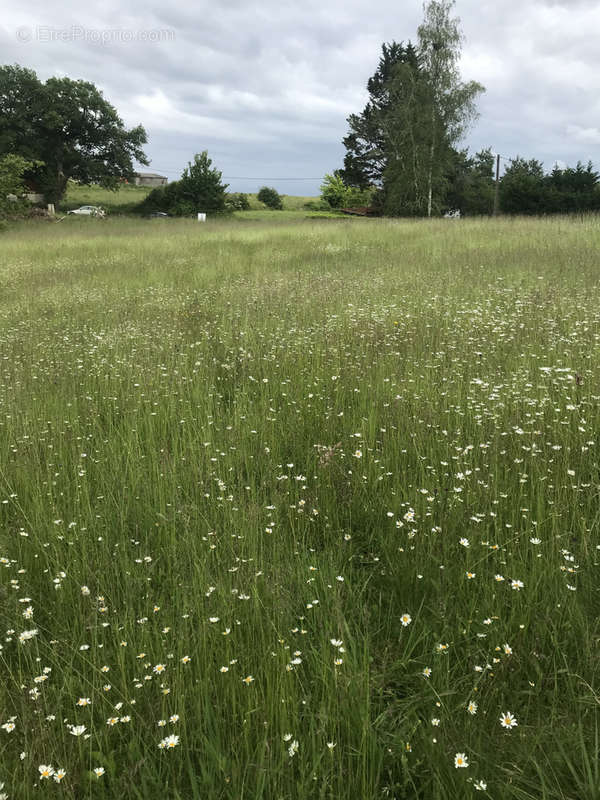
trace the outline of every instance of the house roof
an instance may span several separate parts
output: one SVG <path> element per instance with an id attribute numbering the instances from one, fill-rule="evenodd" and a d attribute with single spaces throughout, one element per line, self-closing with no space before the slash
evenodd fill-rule
<path id="1" fill-rule="evenodd" d="M 145 172 L 137 172 L 134 174 L 138 177 L 145 178 L 166 178 L 166 176 L 158 174 L 159 173 Z"/>

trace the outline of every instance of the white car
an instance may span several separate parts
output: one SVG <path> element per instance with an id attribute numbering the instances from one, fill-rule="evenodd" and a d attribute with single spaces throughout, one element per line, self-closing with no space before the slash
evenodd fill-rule
<path id="1" fill-rule="evenodd" d="M 105 217 L 105 211 L 100 207 L 88 205 L 84 205 L 77 209 L 71 210 L 67 212 L 67 214 L 82 215 L 88 216 Z"/>

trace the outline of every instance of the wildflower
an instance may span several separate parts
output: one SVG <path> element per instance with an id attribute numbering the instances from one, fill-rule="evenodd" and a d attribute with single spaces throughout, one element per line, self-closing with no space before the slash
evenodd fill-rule
<path id="1" fill-rule="evenodd" d="M 97 778 L 99 778 L 106 773 L 104 767 L 97 767 L 93 769 L 93 771 Z"/>
<path id="2" fill-rule="evenodd" d="M 513 579 L 511 582 L 511 588 L 518 591 L 522 588 L 524 587 L 524 583 L 522 581 Z"/>
<path id="3" fill-rule="evenodd" d="M 487 788 L 487 783 L 482 779 L 477 780 L 479 781 L 474 782 L 474 788 L 478 791 L 485 791 Z"/>
<path id="4" fill-rule="evenodd" d="M 290 745 L 288 749 L 288 753 L 290 758 L 291 758 L 295 755 L 299 748 L 299 743 L 297 740 L 293 740 Z"/>
<path id="5" fill-rule="evenodd" d="M 331 751 L 335 748 L 336 744 L 335 742 L 331 741 L 332 742 L 327 742 L 327 746 L 330 751 Z"/>
<path id="6" fill-rule="evenodd" d="M 412 620 L 411 616 L 407 613 L 404 613 L 401 617 L 400 619 L 403 627 L 407 627 L 411 622 Z"/>
<path id="7" fill-rule="evenodd" d="M 509 729 L 517 726 L 518 724 L 514 715 L 510 712 L 504 712 L 500 718 L 500 722 L 503 727 Z"/>
<path id="8" fill-rule="evenodd" d="M 507 655 L 512 655 L 512 649 L 508 643 L 505 643 L 503 646 L 503 650 L 506 656 Z"/>
<path id="9" fill-rule="evenodd" d="M 181 661 L 181 663 L 186 664 L 190 662 L 191 660 L 190 656 L 186 655 L 180 659 Z"/>
<path id="10" fill-rule="evenodd" d="M 432 672 L 431 668 L 429 667 L 425 667 L 422 672 L 422 674 L 425 678 L 429 678 L 431 676 Z"/>
<path id="11" fill-rule="evenodd" d="M 440 723 L 440 719 L 438 718 L 432 718 L 431 721 L 432 726 L 437 727 L 439 727 Z"/>
<path id="12" fill-rule="evenodd" d="M 467 707 L 467 710 L 469 714 L 474 715 L 477 713 L 478 706 L 476 702 L 474 701 L 470 701 Z"/>
<path id="13" fill-rule="evenodd" d="M 500 574 L 496 574 L 494 577 L 494 579 L 498 582 L 500 582 L 504 581 L 504 577 Z"/>
<path id="14" fill-rule="evenodd" d="M 464 537 L 462 537 L 459 541 L 459 542 L 463 547 L 468 548 L 470 545 L 470 543 L 468 539 Z"/>
<path id="15" fill-rule="evenodd" d="M 469 571 L 467 571 L 466 574 L 467 579 L 474 579 L 476 576 L 476 574 Z"/>
<path id="16" fill-rule="evenodd" d="M 254 681 L 254 677 L 250 675 L 248 675 L 248 676 L 242 679 L 245 684 L 248 685 Z"/>
<path id="17" fill-rule="evenodd" d="M 51 777 L 55 772 L 54 768 L 50 765 L 45 765 L 41 764 L 38 768 L 40 775 L 40 779 L 47 779 Z"/>
<path id="18" fill-rule="evenodd" d="M 55 772 L 53 776 L 54 781 L 58 783 L 64 778 L 66 774 L 66 770 L 64 768 L 60 768 L 55 771 Z"/>
<path id="19" fill-rule="evenodd" d="M 79 698 L 76 704 L 78 706 L 86 706 L 92 703 L 90 698 Z"/>
<path id="20" fill-rule="evenodd" d="M 169 721 L 173 724 L 177 723 L 178 722 L 180 718 L 178 714 L 174 714 L 170 716 Z"/>
<path id="21" fill-rule="evenodd" d="M 161 674 L 166 668 L 164 664 L 158 664 L 153 667 L 153 672 L 156 674 Z"/>
<path id="22" fill-rule="evenodd" d="M 119 722 L 119 718 L 117 717 L 110 717 L 107 721 L 107 725 L 109 726 L 113 726 L 117 724 Z"/>
<path id="23" fill-rule="evenodd" d="M 10 733 L 14 730 L 16 726 L 14 722 L 10 721 L 6 723 L 0 726 L 0 727 L 8 733 Z"/>
<path id="24" fill-rule="evenodd" d="M 39 633 L 38 629 L 34 629 L 28 630 L 22 632 L 19 636 L 19 641 L 22 645 L 26 640 L 27 641 L 35 637 Z"/>
<path id="25" fill-rule="evenodd" d="M 86 726 L 84 725 L 80 725 L 78 726 L 71 726 L 70 729 L 70 733 L 75 736 L 81 736 L 86 730 Z"/>
<path id="26" fill-rule="evenodd" d="M 223 666 L 220 668 L 220 672 L 223 673 L 225 673 L 229 671 L 229 667 L 227 666 Z"/>
<path id="27" fill-rule="evenodd" d="M 455 768 L 466 768 L 469 766 L 467 756 L 463 753 L 456 753 L 454 761 Z"/>
<path id="28" fill-rule="evenodd" d="M 292 735 L 291 733 L 287 733 L 283 735 L 283 741 L 286 742 L 290 741 L 292 739 Z"/>
<path id="29" fill-rule="evenodd" d="M 161 749 L 172 749 L 179 744 L 179 735 L 171 735 L 166 737 L 159 742 L 158 747 Z"/>

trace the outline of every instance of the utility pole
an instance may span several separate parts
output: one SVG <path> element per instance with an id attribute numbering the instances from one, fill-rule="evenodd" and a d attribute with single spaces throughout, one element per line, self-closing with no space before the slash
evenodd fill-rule
<path id="1" fill-rule="evenodd" d="M 493 216 L 497 216 L 499 212 L 499 185 L 500 163 L 500 154 L 497 154 L 496 161 L 496 173 L 495 188 L 494 197 Z"/>

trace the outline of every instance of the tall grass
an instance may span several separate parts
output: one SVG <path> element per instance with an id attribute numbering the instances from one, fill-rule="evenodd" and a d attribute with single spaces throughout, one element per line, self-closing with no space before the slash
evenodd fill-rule
<path id="1" fill-rule="evenodd" d="M 451 222 L 329 221 L 285 225 L 111 220 L 22 227 L 3 236 L 0 254 L 0 662 L 0 778 L 8 797 L 135 798 L 467 798 L 577 800 L 598 798 L 598 609 L 599 521 L 597 357 L 600 346 L 597 219 Z M 518 725 L 502 727 L 509 711 Z"/>

